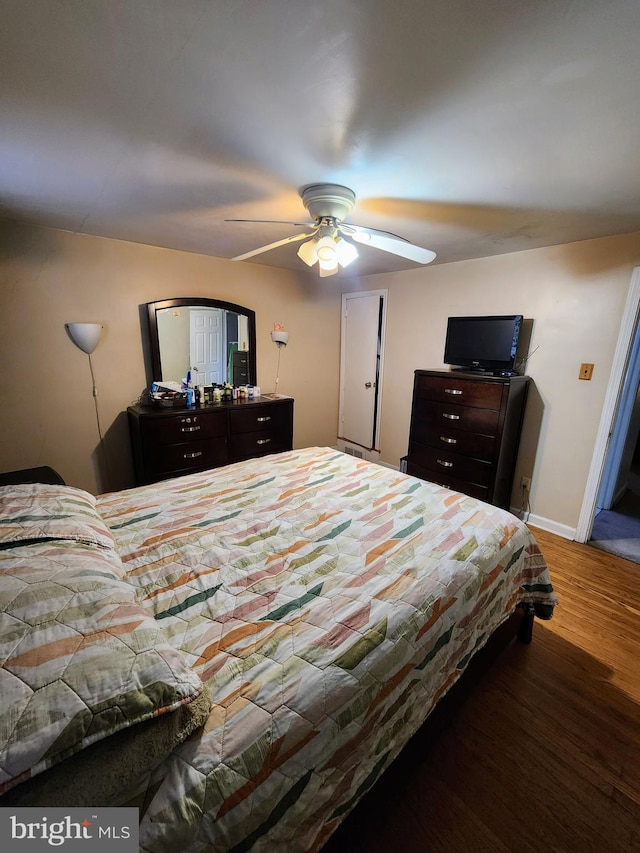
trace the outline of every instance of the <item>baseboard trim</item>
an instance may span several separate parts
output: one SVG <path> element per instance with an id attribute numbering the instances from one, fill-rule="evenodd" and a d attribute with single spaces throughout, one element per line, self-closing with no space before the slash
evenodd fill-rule
<path id="1" fill-rule="evenodd" d="M 552 533 L 569 540 L 575 540 L 576 528 L 565 525 L 544 517 L 529 513 L 526 523 L 532 526 L 537 527 L 547 532 Z"/>

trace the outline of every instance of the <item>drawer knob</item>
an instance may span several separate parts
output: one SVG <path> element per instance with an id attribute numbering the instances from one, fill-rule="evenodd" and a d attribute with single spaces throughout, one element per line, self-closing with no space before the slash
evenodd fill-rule
<path id="1" fill-rule="evenodd" d="M 442 413 L 442 416 L 447 419 L 452 420 L 458 420 L 460 419 L 460 415 L 448 413 Z"/>
<path id="2" fill-rule="evenodd" d="M 257 418 L 257 422 L 267 422 L 271 420 L 271 416 L 263 416 Z"/>
<path id="3" fill-rule="evenodd" d="M 458 389 L 449 389 L 445 388 L 443 393 L 445 393 L 458 396 L 463 394 L 463 391 Z"/>
<path id="4" fill-rule="evenodd" d="M 454 464 L 453 462 L 437 459 L 437 463 L 442 466 L 448 468 L 452 468 Z"/>
<path id="5" fill-rule="evenodd" d="M 182 432 L 192 432 L 197 431 L 201 429 L 200 425 L 195 425 L 197 426 L 183 427 L 181 429 Z"/>
<path id="6" fill-rule="evenodd" d="M 202 451 L 196 451 L 198 452 L 187 453 L 183 455 L 184 460 L 185 459 L 193 459 L 202 456 Z"/>
<path id="7" fill-rule="evenodd" d="M 263 439 L 259 439 L 257 440 L 257 444 L 260 445 L 268 444 L 271 440 L 270 438 L 267 438 Z"/>
<path id="8" fill-rule="evenodd" d="M 457 443 L 457 439 L 448 437 L 441 435 L 440 440 L 448 444 L 455 444 Z"/>

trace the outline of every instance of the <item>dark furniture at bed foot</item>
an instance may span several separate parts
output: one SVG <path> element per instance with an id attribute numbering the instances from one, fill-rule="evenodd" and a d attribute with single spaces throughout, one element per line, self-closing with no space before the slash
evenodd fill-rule
<path id="1" fill-rule="evenodd" d="M 528 604 L 524 604 L 522 610 L 522 617 L 518 627 L 517 636 L 519 641 L 525 644 L 529 644 L 532 640 L 535 611 L 534 605 Z"/>
<path id="2" fill-rule="evenodd" d="M 58 485 L 64 485 L 65 481 L 54 469 L 48 466 L 40 466 L 27 469 L 23 469 L 9 472 L 0 473 L 0 486 L 12 485 L 28 483 L 38 483 Z"/>

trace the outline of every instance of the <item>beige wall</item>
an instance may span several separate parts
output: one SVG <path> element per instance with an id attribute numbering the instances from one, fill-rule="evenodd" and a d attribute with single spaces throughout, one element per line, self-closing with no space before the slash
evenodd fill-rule
<path id="1" fill-rule="evenodd" d="M 534 321 L 530 349 L 532 353 L 526 371 L 532 379 L 515 482 L 523 475 L 532 476 L 531 509 L 534 516 L 574 530 L 577 524 L 633 266 L 640 265 L 640 234 L 636 233 L 420 269 L 398 274 L 369 277 L 370 288 L 389 288 L 381 431 L 382 459 L 396 464 L 407 448 L 413 375 L 415 368 L 441 368 L 447 319 L 449 315 L 521 313 Z M 577 379 L 581 361 L 596 364 L 591 382 Z M 515 489 L 511 505 L 519 507 L 519 496 Z"/>
<path id="2" fill-rule="evenodd" d="M 131 486 L 133 481 L 125 408 L 137 399 L 147 383 L 141 333 L 140 304 L 176 296 L 210 296 L 241 304 L 256 310 L 258 380 L 264 392 L 274 389 L 277 351 L 268 334 L 276 321 L 282 322 L 291 333 L 290 342 L 281 355 L 279 391 L 295 396 L 294 446 L 335 445 L 337 432 L 340 317 L 340 283 L 305 279 L 293 273 L 262 266 L 52 230 L 0 224 L 0 361 L 4 383 L 0 429 L 0 471 L 49 464 L 58 470 L 68 483 L 95 492 Z M 104 335 L 92 358 L 98 393 L 99 412 L 105 439 L 107 474 L 98 456 L 99 444 L 88 358 L 69 341 L 63 324 L 74 321 L 103 322 Z"/>
<path id="3" fill-rule="evenodd" d="M 0 227 L 0 362 L 5 383 L 0 426 L 0 471 L 49 464 L 58 469 L 68 483 L 95 491 L 126 487 L 133 483 L 125 410 L 146 386 L 139 306 L 149 301 L 176 296 L 214 296 L 254 308 L 257 316 L 258 379 L 264 391 L 274 388 L 277 352 L 268 335 L 274 321 L 281 321 L 292 334 L 280 364 L 280 390 L 296 397 L 294 446 L 336 444 L 339 377 L 340 291 L 389 289 L 381 438 L 382 461 L 396 465 L 407 448 L 414 368 L 441 367 L 447 316 L 457 314 L 521 313 L 534 321 L 527 372 L 532 380 L 517 473 L 532 477 L 531 508 L 534 517 L 573 529 L 577 523 L 632 269 L 640 263 L 640 233 L 370 277 L 360 282 L 304 278 L 289 271 L 46 229 L 16 227 L 5 224 Z M 72 321 L 99 321 L 105 326 L 103 339 L 92 357 L 109 471 L 97 470 L 98 438 L 87 357 L 68 341 L 63 323 Z M 592 382 L 577 380 L 582 361 L 596 363 Z"/>

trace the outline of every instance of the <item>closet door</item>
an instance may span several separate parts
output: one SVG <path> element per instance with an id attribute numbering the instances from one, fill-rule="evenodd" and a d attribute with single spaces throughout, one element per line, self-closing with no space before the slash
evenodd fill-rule
<path id="1" fill-rule="evenodd" d="M 338 435 L 339 447 L 364 458 L 375 460 L 379 457 L 379 434 L 381 411 L 382 374 L 387 290 L 342 294 L 341 359 L 340 404 Z"/>

